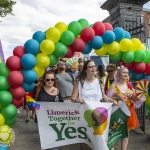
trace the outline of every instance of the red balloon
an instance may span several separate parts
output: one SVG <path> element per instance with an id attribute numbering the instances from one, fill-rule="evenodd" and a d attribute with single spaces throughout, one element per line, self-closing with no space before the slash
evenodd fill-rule
<path id="1" fill-rule="evenodd" d="M 84 28 L 81 32 L 80 35 L 83 40 L 87 42 L 91 41 L 94 37 L 95 35 L 95 33 L 93 29 L 89 27 Z"/>
<path id="2" fill-rule="evenodd" d="M 22 46 L 18 46 L 16 47 L 15 47 L 13 51 L 13 55 L 19 57 L 20 58 L 26 53 L 24 47 Z"/>
<path id="3" fill-rule="evenodd" d="M 80 38 L 76 37 L 78 38 L 75 38 L 74 42 L 70 45 L 71 49 L 75 52 L 82 52 L 84 50 L 85 46 L 86 46 L 84 41 Z"/>
<path id="4" fill-rule="evenodd" d="M 146 67 L 145 63 L 141 62 L 134 62 L 133 67 L 134 72 L 138 74 L 140 74 L 144 72 Z"/>
<path id="5" fill-rule="evenodd" d="M 6 61 L 6 66 L 7 66 L 9 70 L 14 71 L 19 71 L 23 69 L 23 67 L 22 67 L 20 58 L 16 56 L 10 56 Z"/>
<path id="6" fill-rule="evenodd" d="M 129 64 L 122 62 L 122 64 L 123 66 L 128 68 L 129 70 L 133 68 L 134 62 L 128 63 Z"/>
<path id="7" fill-rule="evenodd" d="M 150 74 L 150 63 L 147 63 L 146 66 L 145 72 L 146 74 Z"/>
<path id="8" fill-rule="evenodd" d="M 111 24 L 109 23 L 104 23 L 105 29 L 105 31 L 109 30 L 113 31 L 113 28 Z"/>
<path id="9" fill-rule="evenodd" d="M 72 47 L 68 46 L 68 51 L 66 55 L 63 57 L 68 58 L 69 58 L 73 57 L 74 53 L 74 51 L 70 48 Z"/>
<path id="10" fill-rule="evenodd" d="M 96 35 L 102 36 L 105 31 L 105 25 L 101 22 L 97 22 L 95 23 L 94 23 L 92 28 L 93 28 L 95 32 L 95 36 Z"/>
<path id="11" fill-rule="evenodd" d="M 9 84 L 13 87 L 18 87 L 22 84 L 23 80 L 23 75 L 18 71 L 13 71 L 11 72 L 10 72 L 8 76 L 8 80 Z"/>
<path id="12" fill-rule="evenodd" d="M 19 100 L 25 95 L 25 91 L 24 91 L 23 87 L 20 86 L 16 88 L 12 87 L 9 89 L 9 90 L 13 97 L 14 98 L 12 99 Z"/>
<path id="13" fill-rule="evenodd" d="M 17 107 L 15 108 L 21 108 L 19 107 L 23 106 L 24 99 L 22 98 L 23 99 L 18 100 L 20 101 L 13 99 L 11 103 Z"/>

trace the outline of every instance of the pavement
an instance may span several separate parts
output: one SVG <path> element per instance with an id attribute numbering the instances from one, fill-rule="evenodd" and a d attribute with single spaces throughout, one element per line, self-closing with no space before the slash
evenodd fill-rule
<path id="1" fill-rule="evenodd" d="M 15 140 L 13 144 L 11 144 L 10 149 L 11 150 L 41 150 L 39 136 L 35 128 L 34 120 L 30 118 L 30 120 L 27 124 L 26 122 L 25 124 L 26 114 L 25 110 L 21 110 L 23 111 L 18 111 L 17 117 L 17 121 L 13 127 L 12 127 L 15 132 Z M 128 149 L 126 150 L 150 150 L 150 123 L 147 119 L 146 122 L 146 133 L 144 133 L 139 129 L 137 129 L 130 131 L 129 136 L 129 140 Z M 79 144 L 72 144 L 74 145 L 70 145 L 59 147 L 59 150 L 80 150 Z M 119 142 L 115 144 L 115 149 L 113 150 L 121 150 L 120 145 L 120 140 Z"/>

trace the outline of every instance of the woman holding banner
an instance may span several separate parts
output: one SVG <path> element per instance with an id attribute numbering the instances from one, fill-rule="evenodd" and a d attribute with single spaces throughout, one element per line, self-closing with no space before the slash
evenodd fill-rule
<path id="1" fill-rule="evenodd" d="M 34 97 L 36 101 L 45 102 L 63 102 L 63 100 L 59 91 L 57 88 L 56 83 L 56 78 L 55 74 L 51 71 L 46 71 L 48 72 L 45 72 L 39 83 L 38 88 L 37 86 L 36 92 L 35 92 L 33 97 Z M 37 130 L 38 130 L 37 117 L 35 117 L 35 121 Z M 56 146 L 55 148 L 51 148 L 50 150 L 58 150 L 58 149 Z"/>
<path id="2" fill-rule="evenodd" d="M 139 127 L 139 124 L 135 110 L 133 101 L 136 101 L 136 98 L 134 90 L 131 83 L 129 83 L 129 73 L 127 68 L 125 67 L 120 67 L 122 68 L 118 69 L 117 74 L 115 81 L 110 88 L 110 89 L 107 94 L 108 97 L 112 97 L 112 98 L 117 100 L 118 102 L 118 106 L 121 107 L 122 107 L 124 101 L 127 106 L 128 110 L 129 108 L 130 114 L 131 114 L 127 120 L 127 130 L 129 131 L 134 128 Z M 123 137 L 125 138 L 121 139 L 121 150 L 125 150 L 127 149 L 128 141 L 128 137 Z"/>
<path id="3" fill-rule="evenodd" d="M 100 85 L 100 80 L 95 76 L 96 74 L 96 66 L 93 60 L 89 60 L 84 63 L 83 69 L 78 76 L 74 85 L 73 92 L 71 98 L 72 102 L 79 103 L 83 104 L 84 103 L 87 101 L 96 102 L 100 102 L 101 98 L 102 100 L 102 94 L 103 96 Z M 117 103 L 116 101 L 110 98 L 109 98 L 105 95 L 104 94 L 104 99 L 111 102 L 116 105 Z M 81 150 L 85 150 L 87 149 L 87 145 L 85 144 L 81 144 Z"/>

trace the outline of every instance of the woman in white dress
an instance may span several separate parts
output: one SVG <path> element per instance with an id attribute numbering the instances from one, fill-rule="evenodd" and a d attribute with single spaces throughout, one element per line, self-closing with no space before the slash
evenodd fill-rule
<path id="1" fill-rule="evenodd" d="M 73 92 L 71 98 L 72 102 L 80 103 L 82 104 L 86 102 L 86 101 L 99 102 L 103 98 L 107 101 L 111 102 L 116 105 L 117 105 L 117 101 L 107 97 L 104 93 L 102 95 L 102 91 L 100 85 L 100 80 L 95 76 L 96 72 L 96 66 L 93 60 L 89 60 L 84 63 L 83 69 L 78 76 L 74 85 Z M 85 144 L 81 144 L 81 150 L 85 150 L 87 149 L 87 145 Z"/>

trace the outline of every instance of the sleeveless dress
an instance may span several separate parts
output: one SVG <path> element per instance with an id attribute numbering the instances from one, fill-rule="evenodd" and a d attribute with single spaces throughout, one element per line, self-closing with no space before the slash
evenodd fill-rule
<path id="1" fill-rule="evenodd" d="M 131 97 L 129 97 L 125 94 L 120 91 L 115 83 L 113 85 L 113 91 L 109 91 L 107 95 L 108 97 L 112 97 L 117 100 L 117 95 L 123 96 L 123 98 L 131 114 L 128 118 L 127 121 L 127 123 L 128 131 L 132 129 L 136 128 L 140 126 L 139 123 L 135 110 L 134 104 L 131 100 Z M 128 92 L 132 95 L 134 94 L 132 90 L 132 88 L 129 84 L 128 86 L 129 90 Z"/>
<path id="2" fill-rule="evenodd" d="M 81 87 L 81 84 L 79 80 L 78 86 L 79 94 L 78 98 L 81 98 L 85 100 L 86 101 L 91 101 L 100 102 L 100 101 L 102 98 L 102 93 L 100 87 L 99 79 L 96 78 L 92 83 L 87 83 L 89 82 L 84 81 L 83 87 Z"/>

